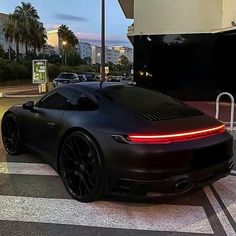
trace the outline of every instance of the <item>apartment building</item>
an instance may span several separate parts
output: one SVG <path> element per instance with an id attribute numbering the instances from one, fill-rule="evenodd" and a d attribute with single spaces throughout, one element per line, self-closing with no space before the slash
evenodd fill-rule
<path id="1" fill-rule="evenodd" d="M 56 29 L 51 29 L 47 30 L 47 44 L 52 46 L 54 48 L 55 52 L 55 53 L 59 54 L 62 47 L 62 41 L 59 36 L 58 32 L 58 28 L 54 28 Z"/>
<path id="2" fill-rule="evenodd" d="M 121 57 L 121 55 L 124 55 L 129 61 L 129 62 L 133 63 L 133 49 L 128 47 L 122 46 L 112 46 L 112 49 L 116 51 L 119 51 Z"/>
<path id="3" fill-rule="evenodd" d="M 119 0 L 122 9 L 126 17 L 134 20 L 132 25 L 128 27 L 128 36 L 134 47 L 134 73 L 137 83 L 155 88 L 164 92 L 182 99 L 214 99 L 219 92 L 226 90 L 236 95 L 236 86 L 234 86 L 234 58 L 236 54 L 236 0 L 174 0 Z"/>
<path id="4" fill-rule="evenodd" d="M 105 51 L 105 61 L 106 63 L 111 62 L 114 64 L 118 64 L 120 56 L 121 56 L 119 51 L 115 50 L 112 48 L 106 48 Z M 101 55 L 102 51 L 100 46 L 92 46 L 92 64 L 101 64 Z"/>
<path id="5" fill-rule="evenodd" d="M 92 58 L 92 47 L 90 43 L 84 42 L 79 42 L 79 52 L 82 59 L 89 58 L 93 59 Z"/>

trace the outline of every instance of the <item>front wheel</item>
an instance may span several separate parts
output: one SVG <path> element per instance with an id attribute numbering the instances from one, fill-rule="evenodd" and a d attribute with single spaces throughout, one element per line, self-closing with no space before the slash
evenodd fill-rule
<path id="1" fill-rule="evenodd" d="M 14 114 L 8 114 L 3 118 L 2 125 L 2 138 L 5 149 L 9 154 L 13 155 L 17 155 L 21 154 L 22 148 L 21 146 L 20 133 L 16 117 Z"/>
<path id="2" fill-rule="evenodd" d="M 96 200 L 102 196 L 104 192 L 104 181 L 103 168 L 101 160 L 101 155 L 96 143 L 86 134 L 82 132 L 78 131 L 71 134 L 66 138 L 62 146 L 59 159 L 59 171 L 62 179 L 69 193 L 76 199 L 82 202 L 91 202 Z"/>

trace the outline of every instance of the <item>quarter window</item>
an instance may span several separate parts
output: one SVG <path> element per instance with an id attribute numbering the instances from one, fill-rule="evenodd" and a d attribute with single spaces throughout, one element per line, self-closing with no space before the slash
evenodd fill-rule
<path id="1" fill-rule="evenodd" d="M 41 100 L 40 101 L 37 105 L 37 106 L 41 108 L 53 109 L 64 110 L 68 110 L 73 109 L 74 105 L 71 103 L 71 99 L 75 92 L 77 92 L 72 89 L 66 88 L 62 88 L 64 89 L 59 89 L 50 94 Z"/>

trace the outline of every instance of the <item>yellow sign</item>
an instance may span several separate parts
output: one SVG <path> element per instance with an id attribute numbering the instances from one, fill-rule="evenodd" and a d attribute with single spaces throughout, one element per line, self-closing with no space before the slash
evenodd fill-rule
<path id="1" fill-rule="evenodd" d="M 36 84 L 40 84 L 47 83 L 48 79 L 47 70 L 48 72 L 47 64 L 47 60 L 33 60 L 32 64 L 33 68 L 33 83 Z"/>

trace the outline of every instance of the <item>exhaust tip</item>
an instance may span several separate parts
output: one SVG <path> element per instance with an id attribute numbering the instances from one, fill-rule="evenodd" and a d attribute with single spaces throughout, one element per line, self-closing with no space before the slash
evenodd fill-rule
<path id="1" fill-rule="evenodd" d="M 187 179 L 183 179 L 185 180 L 181 180 L 177 181 L 177 182 L 174 187 L 176 192 L 183 192 L 188 190 L 192 185 L 191 181 Z"/>

